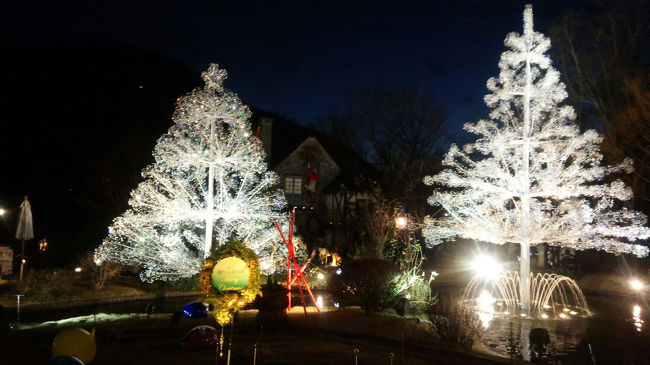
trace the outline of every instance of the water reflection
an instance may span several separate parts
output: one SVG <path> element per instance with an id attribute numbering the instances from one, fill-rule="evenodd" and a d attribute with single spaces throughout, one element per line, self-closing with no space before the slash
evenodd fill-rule
<path id="1" fill-rule="evenodd" d="M 595 314 L 588 317 L 570 307 L 556 307 L 556 315 L 548 311 L 548 318 L 538 317 L 522 317 L 516 312 L 508 314 L 499 305 L 499 298 L 493 306 L 495 311 L 483 338 L 474 350 L 499 356 L 527 360 L 531 357 L 540 357 L 538 353 L 533 354 L 535 343 L 533 334 L 541 329 L 547 330 L 550 339 L 542 356 L 548 363 L 579 364 L 612 364 L 627 365 L 650 364 L 650 331 L 646 331 L 645 322 L 650 311 L 642 299 L 628 297 L 598 296 L 590 296 L 589 300 Z M 474 308 L 481 318 L 478 304 Z M 482 298 L 489 298 L 486 294 Z"/>
<path id="2" fill-rule="evenodd" d="M 484 289 L 476 300 L 477 304 L 477 312 L 480 320 L 484 328 L 488 329 L 490 322 L 494 319 L 495 311 L 494 306 L 496 299 L 487 291 Z"/>
<path id="3" fill-rule="evenodd" d="M 560 358 L 569 352 L 575 351 L 578 344 L 584 337 L 589 319 L 580 317 L 569 320 L 545 320 L 530 318 L 525 318 L 515 315 L 510 316 L 496 316 L 492 321 L 482 340 L 482 344 L 487 351 L 498 356 L 511 357 L 513 343 L 517 343 L 518 358 L 528 361 L 530 360 L 530 343 L 529 339 L 531 330 L 542 328 L 547 329 L 549 333 L 549 342 L 547 350 L 551 358 Z"/>
<path id="4" fill-rule="evenodd" d="M 644 322 L 641 318 L 641 308 L 639 305 L 635 304 L 632 311 L 632 317 L 634 324 L 635 327 L 638 332 L 642 331 L 643 324 Z"/>

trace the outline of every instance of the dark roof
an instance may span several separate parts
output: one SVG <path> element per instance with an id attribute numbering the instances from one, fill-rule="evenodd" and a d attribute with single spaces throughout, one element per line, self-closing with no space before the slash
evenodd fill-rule
<path id="1" fill-rule="evenodd" d="M 352 148 L 329 135 L 313 130 L 293 121 L 281 116 L 265 112 L 255 108 L 250 108 L 253 114 L 252 121 L 253 130 L 255 131 L 259 125 L 261 118 L 273 118 L 271 150 L 271 159 L 269 163 L 271 170 L 275 168 L 283 161 L 309 137 L 315 137 L 341 169 L 341 173 L 333 182 L 329 184 L 327 190 L 335 189 L 342 184 L 351 185 L 352 180 L 361 175 L 371 178 L 375 177 L 375 170 Z"/>

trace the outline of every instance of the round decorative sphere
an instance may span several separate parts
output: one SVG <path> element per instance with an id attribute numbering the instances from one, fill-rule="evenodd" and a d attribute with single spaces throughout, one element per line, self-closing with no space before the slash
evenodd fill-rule
<path id="1" fill-rule="evenodd" d="M 52 357 L 75 357 L 85 364 L 93 361 L 96 353 L 96 345 L 94 331 L 91 333 L 81 328 L 68 328 L 59 333 L 54 339 L 52 346 Z"/>
<path id="2" fill-rule="evenodd" d="M 201 302 L 190 302 L 184 306 L 182 312 L 183 312 L 183 316 L 189 318 L 193 319 L 197 319 L 206 318 L 208 315 L 208 311 L 205 305 Z"/>
<path id="3" fill-rule="evenodd" d="M 213 327 L 205 325 L 195 327 L 186 333 L 181 342 L 181 346 L 185 349 L 193 351 L 198 350 L 213 350 L 217 348 L 219 343 L 219 338 L 217 330 Z"/>
<path id="4" fill-rule="evenodd" d="M 203 269 L 208 270 L 213 268 L 215 264 L 215 260 L 211 258 L 207 258 L 204 262 L 203 265 Z"/>
<path id="5" fill-rule="evenodd" d="M 82 361 L 77 358 L 73 356 L 60 356 L 50 359 L 43 364 L 45 365 L 85 365 Z"/>
<path id="6" fill-rule="evenodd" d="M 214 267 L 211 275 L 212 285 L 219 293 L 238 292 L 244 290 L 248 286 L 250 278 L 250 271 L 246 262 L 239 258 L 235 257 L 228 257 L 219 261 Z"/>

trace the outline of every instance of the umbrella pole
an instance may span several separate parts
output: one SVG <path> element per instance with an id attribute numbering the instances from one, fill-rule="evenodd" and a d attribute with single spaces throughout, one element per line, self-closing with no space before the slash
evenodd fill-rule
<path id="1" fill-rule="evenodd" d="M 21 259 L 20 274 L 19 281 L 22 281 L 23 279 L 23 275 L 25 260 L 24 256 L 25 248 L 25 241 L 23 238 L 22 243 Z"/>

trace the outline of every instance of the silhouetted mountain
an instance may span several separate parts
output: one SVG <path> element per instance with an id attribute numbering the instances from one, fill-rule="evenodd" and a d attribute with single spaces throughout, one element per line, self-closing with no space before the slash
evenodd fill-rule
<path id="1" fill-rule="evenodd" d="M 202 84 L 198 73 L 173 60 L 157 54 L 97 39 L 79 43 L 55 46 L 34 44 L 4 49 L 4 55 L 1 59 L 2 91 L 1 103 L 2 117 L 0 152 L 3 159 L 2 180 L 0 184 L 0 205 L 11 210 L 0 234 L 0 245 L 14 243 L 15 221 L 23 195 L 29 195 L 33 209 L 35 238 L 29 245 L 33 257 L 38 240 L 45 236 L 50 244 L 49 258 L 54 262 L 69 262 L 82 250 L 92 249 L 99 244 L 111 219 L 127 205 L 125 199 L 115 199 L 115 194 L 128 197 L 128 192 L 138 183 L 131 176 L 152 161 L 151 152 L 157 138 L 169 128 L 176 99 Z"/>

